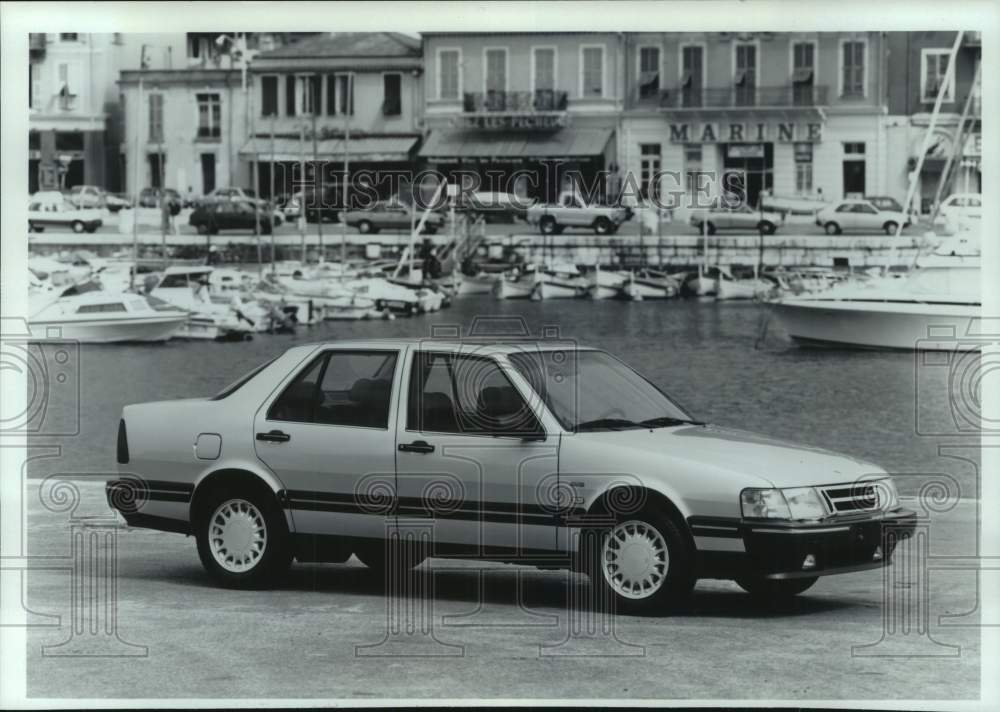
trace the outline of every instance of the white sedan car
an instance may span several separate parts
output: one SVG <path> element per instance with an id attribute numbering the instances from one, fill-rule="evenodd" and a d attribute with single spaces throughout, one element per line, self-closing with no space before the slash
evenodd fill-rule
<path id="1" fill-rule="evenodd" d="M 130 525 L 193 535 L 204 567 L 222 586 L 260 586 L 275 580 L 293 561 L 345 562 L 352 554 L 379 575 L 418 565 L 426 556 L 485 559 L 583 572 L 620 611 L 662 611 L 685 600 L 698 578 L 733 579 L 752 594 L 778 598 L 803 592 L 821 576 L 887 566 L 896 541 L 912 534 L 916 515 L 900 507 L 891 478 L 878 466 L 844 455 L 695 421 L 663 391 L 609 353 L 557 340 L 510 342 L 419 340 L 359 340 L 295 346 L 210 398 L 176 400 L 125 406 L 117 434 L 118 479 L 107 482 L 107 499 Z"/>
<path id="2" fill-rule="evenodd" d="M 952 194 L 942 202 L 939 209 L 939 216 L 946 222 L 960 223 L 968 219 L 980 219 L 982 215 L 982 194 Z"/>
<path id="3" fill-rule="evenodd" d="M 94 233 L 102 224 L 102 211 L 95 208 L 78 208 L 58 191 L 39 191 L 31 196 L 28 208 L 28 227 L 30 232 L 41 232 L 47 227 L 69 228 L 76 233 Z"/>
<path id="4" fill-rule="evenodd" d="M 700 233 L 714 234 L 718 230 L 730 229 L 760 231 L 766 234 L 773 234 L 783 222 L 783 216 L 779 213 L 768 210 L 757 210 L 744 203 L 734 207 L 714 207 L 710 209 L 697 209 L 692 211 L 689 220 L 690 224 L 698 229 Z"/>
<path id="5" fill-rule="evenodd" d="M 888 235 L 893 235 L 901 224 L 904 228 L 910 225 L 910 217 L 901 212 L 888 210 L 881 210 L 868 199 L 845 200 L 817 211 L 815 223 L 822 227 L 829 236 L 839 234 L 843 231 L 863 231 L 870 232 L 883 231 Z"/>

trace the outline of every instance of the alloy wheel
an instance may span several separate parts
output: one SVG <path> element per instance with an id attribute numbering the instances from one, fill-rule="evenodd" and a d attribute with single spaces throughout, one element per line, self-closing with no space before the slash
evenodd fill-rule
<path id="1" fill-rule="evenodd" d="M 658 592 L 665 582 L 670 563 L 666 541 L 661 533 L 648 523 L 637 520 L 629 520 L 616 525 L 604 541 L 601 556 L 602 573 L 608 585 L 618 594 L 629 599 L 646 599 Z"/>
<path id="2" fill-rule="evenodd" d="M 211 552 L 215 560 L 224 570 L 234 573 L 241 573 L 251 570 L 260 562 L 267 545 L 267 526 L 263 515 L 254 504 L 244 499 L 231 499 L 224 502 L 217 508 L 208 522 L 209 530 L 208 535 Z"/>

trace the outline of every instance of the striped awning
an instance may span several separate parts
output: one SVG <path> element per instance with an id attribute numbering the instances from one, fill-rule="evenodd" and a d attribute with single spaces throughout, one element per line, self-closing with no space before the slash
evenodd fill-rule
<path id="1" fill-rule="evenodd" d="M 494 132 L 467 130 L 434 130 L 419 152 L 421 156 L 433 160 L 444 160 L 456 158 L 531 158 L 595 156 L 603 153 L 614 129 L 592 128 L 564 128 L 552 133 Z"/>
<path id="2" fill-rule="evenodd" d="M 317 140 L 315 153 L 313 141 L 307 138 L 303 143 L 297 139 L 256 137 L 248 140 L 240 150 L 240 156 L 247 158 L 256 157 L 262 161 L 287 161 L 312 160 L 314 156 L 324 160 L 343 160 L 346 141 L 342 138 Z M 350 160 L 376 162 L 407 161 L 418 137 L 367 136 L 350 139 L 346 142 Z"/>

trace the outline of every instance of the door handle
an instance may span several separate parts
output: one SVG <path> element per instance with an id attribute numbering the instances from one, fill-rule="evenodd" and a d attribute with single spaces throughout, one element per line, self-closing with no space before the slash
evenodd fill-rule
<path id="1" fill-rule="evenodd" d="M 290 435 L 279 430 L 271 430 L 270 432 L 264 433 L 257 433 L 255 438 L 259 441 L 281 443 L 290 441 Z"/>
<path id="2" fill-rule="evenodd" d="M 403 452 L 430 453 L 435 450 L 435 446 L 428 443 L 422 440 L 418 440 L 408 444 L 402 443 L 398 445 L 398 450 Z"/>

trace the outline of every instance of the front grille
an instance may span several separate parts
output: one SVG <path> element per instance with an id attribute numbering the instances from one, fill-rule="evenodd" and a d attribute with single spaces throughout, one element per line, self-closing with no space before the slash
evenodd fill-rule
<path id="1" fill-rule="evenodd" d="M 872 482 L 859 482 L 857 483 L 827 487 L 821 489 L 822 496 L 831 514 L 848 514 L 862 512 L 870 512 L 880 509 L 882 502 L 881 487 Z"/>

